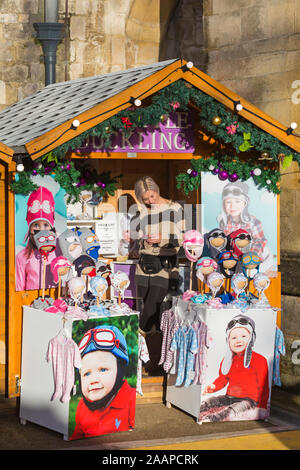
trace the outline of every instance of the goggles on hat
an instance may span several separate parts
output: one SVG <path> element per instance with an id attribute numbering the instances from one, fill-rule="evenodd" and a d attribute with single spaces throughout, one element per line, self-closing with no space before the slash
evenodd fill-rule
<path id="1" fill-rule="evenodd" d="M 220 263 L 225 260 L 229 260 L 229 259 L 238 261 L 238 256 L 233 253 L 229 251 L 225 251 L 227 252 L 220 253 L 218 257 L 219 259 L 218 263 Z"/>
<path id="2" fill-rule="evenodd" d="M 188 240 L 186 240 L 182 243 L 193 245 L 199 245 L 201 244 L 201 240 L 200 240 L 196 238 L 192 238 Z"/>
<path id="3" fill-rule="evenodd" d="M 241 318 L 233 319 L 229 322 L 227 326 L 227 330 L 231 329 L 237 324 L 239 324 L 243 326 L 250 325 L 253 330 L 253 325 L 251 320 L 246 318 L 242 318 L 244 317 Z"/>
<path id="4" fill-rule="evenodd" d="M 196 268 L 199 268 L 200 266 L 207 267 L 212 266 L 216 268 L 217 268 L 217 264 L 214 260 L 210 259 L 206 259 L 202 260 L 199 260 L 199 261 L 196 266 Z"/>
<path id="5" fill-rule="evenodd" d="M 97 236 L 95 235 L 90 235 L 86 237 L 86 242 L 88 243 L 92 243 L 93 241 L 97 241 Z"/>
<path id="6" fill-rule="evenodd" d="M 250 241 L 251 240 L 251 236 L 248 234 L 240 234 L 236 236 L 236 239 L 244 240 L 247 239 Z"/>
<path id="7" fill-rule="evenodd" d="M 245 192 L 244 194 L 241 189 L 237 188 L 233 188 L 231 189 L 227 188 L 229 189 L 224 190 L 223 195 L 223 197 L 225 197 L 229 195 L 240 196 L 245 196 Z"/>
<path id="8" fill-rule="evenodd" d="M 208 236 L 210 237 L 208 238 L 216 238 L 220 237 L 222 238 L 226 238 L 226 236 L 224 232 L 214 232 Z"/>
<path id="9" fill-rule="evenodd" d="M 252 263 L 259 264 L 261 261 L 260 257 L 257 255 L 245 255 L 242 260 L 243 264 L 247 266 L 248 265 Z"/>
<path id="10" fill-rule="evenodd" d="M 82 355 L 90 344 L 92 342 L 96 349 L 101 350 L 107 351 L 111 351 L 115 348 L 119 349 L 125 356 L 127 353 L 126 349 L 122 343 L 117 339 L 115 334 L 112 330 L 103 328 L 104 329 L 92 329 L 87 332 L 82 338 L 78 346 L 80 352 Z"/>
<path id="11" fill-rule="evenodd" d="M 37 239 L 39 243 L 52 242 L 54 241 L 56 237 L 53 235 L 45 236 L 43 235 L 37 238 Z"/>

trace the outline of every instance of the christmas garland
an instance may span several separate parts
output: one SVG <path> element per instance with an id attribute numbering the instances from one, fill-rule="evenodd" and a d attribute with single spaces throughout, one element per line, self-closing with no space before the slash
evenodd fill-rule
<path id="1" fill-rule="evenodd" d="M 12 190 L 16 193 L 25 195 L 29 194 L 38 187 L 33 181 L 32 176 L 37 176 L 53 175 L 54 178 L 67 193 L 67 203 L 74 203 L 80 200 L 80 193 L 84 190 L 89 190 L 95 193 L 101 198 L 105 197 L 108 194 L 113 196 L 117 188 L 117 184 L 122 175 L 112 178 L 110 172 L 103 172 L 99 174 L 94 168 L 92 168 L 84 162 L 76 162 L 70 161 L 58 162 L 53 156 L 48 154 L 45 166 L 38 161 L 33 162 L 32 168 L 17 173 L 14 180 L 10 185 Z"/>
<path id="2" fill-rule="evenodd" d="M 53 173 L 56 180 L 66 191 L 72 201 L 78 200 L 80 192 L 84 189 L 91 189 L 103 195 L 108 194 L 114 195 L 118 177 L 112 179 L 109 172 L 99 174 L 90 171 L 90 175 L 86 177 L 80 164 L 66 159 L 67 154 L 80 148 L 89 136 L 96 136 L 103 139 L 105 148 L 109 149 L 113 132 L 124 132 L 127 136 L 132 129 L 141 129 L 146 126 L 156 126 L 177 110 L 187 110 L 191 102 L 197 107 L 199 115 L 199 123 L 204 130 L 221 142 L 227 145 L 226 153 L 216 153 L 207 159 L 191 159 L 191 166 L 187 173 L 182 173 L 177 176 L 177 188 L 182 187 L 186 194 L 200 186 L 200 171 L 212 171 L 220 178 L 226 178 L 246 180 L 251 176 L 259 188 L 265 188 L 275 193 L 279 193 L 280 172 L 274 169 L 274 163 L 282 161 L 286 167 L 290 165 L 292 161 L 300 162 L 300 155 L 282 143 L 276 138 L 257 127 L 210 96 L 181 79 L 153 95 L 150 103 L 145 102 L 142 107 L 131 107 L 117 114 L 58 147 L 51 152 L 37 160 L 22 172 L 11 184 L 11 190 L 25 194 L 29 194 L 35 187 L 31 180 L 31 176 L 37 174 L 41 175 Z M 263 157 L 266 163 L 258 165 L 257 161 Z M 231 154 L 227 154 L 229 145 Z"/>
<path id="3" fill-rule="evenodd" d="M 222 181 L 227 180 L 231 182 L 235 182 L 239 180 L 246 181 L 251 177 L 259 189 L 265 188 L 277 195 L 280 191 L 279 185 L 280 173 L 278 170 L 270 169 L 266 169 L 261 165 L 257 165 L 253 167 L 252 163 L 246 162 L 241 163 L 232 159 L 232 156 L 215 153 L 213 157 L 206 159 L 200 158 L 191 160 L 191 167 L 184 173 L 177 175 L 176 180 L 178 189 L 182 189 L 187 196 L 191 191 L 195 190 L 200 186 L 201 180 L 201 172 L 210 172 L 218 177 Z"/>

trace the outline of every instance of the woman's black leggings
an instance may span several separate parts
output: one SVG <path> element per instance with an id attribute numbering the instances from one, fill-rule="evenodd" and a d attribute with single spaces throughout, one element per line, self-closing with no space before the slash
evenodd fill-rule
<path id="1" fill-rule="evenodd" d="M 137 297 L 142 298 L 143 300 L 143 308 L 140 314 L 140 328 L 146 332 L 150 331 L 154 324 L 159 326 L 160 312 L 160 307 L 163 300 L 168 290 L 169 283 L 169 279 L 158 276 L 141 276 L 137 275 L 135 280 L 136 284 Z"/>

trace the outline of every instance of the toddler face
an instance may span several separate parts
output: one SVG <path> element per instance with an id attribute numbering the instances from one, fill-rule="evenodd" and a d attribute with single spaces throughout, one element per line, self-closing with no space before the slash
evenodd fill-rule
<path id="1" fill-rule="evenodd" d="M 117 359 L 113 354 L 107 351 L 97 351 L 86 354 L 82 359 L 81 364 L 81 382 L 82 392 L 86 399 L 90 401 L 93 401 L 101 399 L 107 395 L 112 389 L 115 383 L 117 372 Z"/>
<path id="2" fill-rule="evenodd" d="M 34 230 L 49 230 L 51 229 L 51 225 L 47 222 L 43 220 L 38 220 L 34 222 L 30 225 L 30 234 L 34 234 Z"/>
<path id="3" fill-rule="evenodd" d="M 239 217 L 242 212 L 246 204 L 244 200 L 233 198 L 227 198 L 224 202 L 225 210 L 227 214 L 234 218 Z"/>
<path id="4" fill-rule="evenodd" d="M 231 351 L 237 354 L 242 353 L 245 349 L 248 343 L 250 338 L 250 334 L 248 330 L 246 328 L 240 327 L 236 327 L 230 332 L 229 339 L 229 344 Z"/>

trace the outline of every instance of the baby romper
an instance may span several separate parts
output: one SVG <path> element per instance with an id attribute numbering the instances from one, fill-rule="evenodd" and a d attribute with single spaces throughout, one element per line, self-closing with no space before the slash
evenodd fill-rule
<path id="1" fill-rule="evenodd" d="M 63 402 L 69 401 L 71 391 L 73 387 L 75 378 L 74 367 L 79 368 L 81 367 L 81 358 L 78 346 L 71 338 L 68 338 L 62 334 L 59 334 L 49 341 L 47 355 L 47 362 L 52 362 L 54 381 L 54 392 L 52 396 L 51 401 L 59 398 Z"/>
<path id="2" fill-rule="evenodd" d="M 197 338 L 195 330 L 190 326 L 183 326 L 176 331 L 172 340 L 171 347 L 172 352 L 177 350 L 177 377 L 175 385 L 179 386 L 183 384 L 186 388 L 192 383 L 194 368 L 194 356 L 197 352 L 198 346 Z"/>

